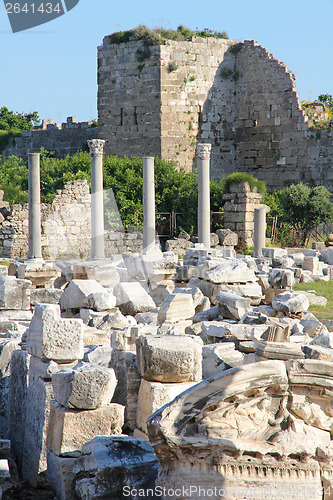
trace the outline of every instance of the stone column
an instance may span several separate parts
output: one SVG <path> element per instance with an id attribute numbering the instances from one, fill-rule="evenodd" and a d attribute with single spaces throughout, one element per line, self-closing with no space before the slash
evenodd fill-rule
<path id="1" fill-rule="evenodd" d="M 205 248 L 210 248 L 210 160 L 211 144 L 198 143 L 196 153 L 197 157 L 198 179 L 198 242 L 204 244 Z"/>
<path id="2" fill-rule="evenodd" d="M 266 206 L 262 206 L 254 209 L 254 257 L 262 257 L 262 250 L 265 246 L 266 230 Z"/>
<path id="3" fill-rule="evenodd" d="M 28 181 L 29 203 L 29 246 L 28 259 L 42 259 L 41 244 L 41 224 L 40 201 L 40 153 L 29 153 L 28 158 Z"/>
<path id="4" fill-rule="evenodd" d="M 90 150 L 91 158 L 91 258 L 94 259 L 105 258 L 104 247 L 104 212 L 103 189 L 103 151 L 105 140 L 93 139 L 87 141 Z"/>
<path id="5" fill-rule="evenodd" d="M 143 157 L 143 213 L 144 217 L 143 226 L 143 253 L 145 254 L 155 247 L 155 194 L 154 171 L 154 157 Z"/>

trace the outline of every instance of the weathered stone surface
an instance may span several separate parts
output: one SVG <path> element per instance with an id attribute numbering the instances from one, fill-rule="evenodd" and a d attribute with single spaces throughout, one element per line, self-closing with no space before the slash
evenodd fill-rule
<path id="1" fill-rule="evenodd" d="M 36 303 L 59 304 L 60 298 L 63 292 L 63 290 L 62 289 L 52 288 L 37 288 L 31 290 L 30 302 L 33 307 Z"/>
<path id="2" fill-rule="evenodd" d="M 275 297 L 272 302 L 272 306 L 276 311 L 280 311 L 286 313 L 298 313 L 307 311 L 309 306 L 309 302 L 307 298 L 304 294 L 295 292 L 283 292 Z"/>
<path id="3" fill-rule="evenodd" d="M 213 321 L 209 322 L 202 322 L 202 329 L 207 336 L 221 338 L 225 337 L 227 334 L 231 335 L 240 341 L 255 340 L 259 340 L 260 338 L 267 329 L 267 325 L 254 325 L 239 323 L 231 323 L 224 321 Z"/>
<path id="4" fill-rule="evenodd" d="M 302 291 L 302 294 L 306 296 L 309 302 L 310 306 L 313 305 L 319 306 L 326 307 L 327 303 L 327 298 L 322 296 L 318 296 L 314 293 L 311 293 L 311 291 Z"/>
<path id="5" fill-rule="evenodd" d="M 310 359 L 316 359 L 325 361 L 329 362 L 333 362 L 333 349 L 328 348 L 320 346 L 321 345 L 303 345 L 301 350 L 305 353 L 305 358 Z"/>
<path id="6" fill-rule="evenodd" d="M 137 420 L 136 420 L 138 428 L 147 434 L 146 422 L 149 416 L 165 404 L 170 402 L 177 396 L 198 382 L 180 383 L 166 383 L 152 382 L 142 379 L 141 382 L 138 397 L 137 416 Z"/>
<path id="7" fill-rule="evenodd" d="M 91 363 L 97 366 L 102 366 L 108 368 L 111 360 L 111 356 L 112 350 L 111 346 L 107 344 L 103 344 L 99 345 L 93 345 L 85 346 L 84 351 L 84 362 Z"/>
<path id="8" fill-rule="evenodd" d="M 138 282 L 134 282 L 130 283 L 121 283 L 113 290 L 117 300 L 116 304 L 120 309 L 123 314 L 128 314 L 134 316 L 138 313 L 143 312 L 148 312 L 155 308 L 155 304 L 153 300 L 150 296 Z"/>
<path id="9" fill-rule="evenodd" d="M 222 342 L 222 343 L 207 345 L 203 346 L 203 352 L 202 350 L 203 357 L 202 361 L 203 379 L 207 378 L 230 368 L 241 366 L 243 363 L 244 357 L 242 353 L 235 349 L 235 344 L 232 342 Z"/>
<path id="10" fill-rule="evenodd" d="M 124 430 L 126 432 L 134 431 L 136 427 L 136 415 L 138 395 L 141 378 L 137 368 L 136 356 L 134 353 L 125 351 L 119 351 L 113 348 L 110 366 L 114 369 L 118 382 L 112 401 L 112 403 L 118 403 L 125 406 Z"/>
<path id="11" fill-rule="evenodd" d="M 111 291 L 106 290 L 104 291 L 94 292 L 88 295 L 87 300 L 87 306 L 93 310 L 98 311 L 105 311 L 114 308 L 116 305 L 116 298 Z"/>
<path id="12" fill-rule="evenodd" d="M 216 296 L 216 300 L 219 306 L 219 310 L 221 315 L 228 318 L 240 320 L 244 315 L 248 311 L 251 309 L 251 299 L 242 297 L 231 291 L 229 292 L 219 292 Z"/>
<path id="13" fill-rule="evenodd" d="M 270 259 L 287 256 L 287 250 L 285 249 L 273 247 L 266 247 L 262 249 L 263 256 Z"/>
<path id="14" fill-rule="evenodd" d="M 77 460 L 72 470 L 77 475 L 75 491 L 79 498 L 84 498 L 88 500 L 96 498 L 120 498 L 129 496 L 132 489 L 143 492 L 154 488 L 158 470 L 158 462 L 151 446 L 146 440 L 133 438 L 126 436 L 99 436 L 82 446 L 83 456 Z"/>
<path id="15" fill-rule="evenodd" d="M 121 434 L 122 426 L 124 422 L 124 407 L 117 404 L 110 404 L 103 407 L 87 411 L 81 411 L 66 409 L 53 400 L 50 409 L 50 414 L 47 438 L 47 448 L 58 456 L 66 454 L 74 453 L 81 450 L 82 445 L 91 439 L 96 436 L 103 435 Z"/>
<path id="16" fill-rule="evenodd" d="M 45 381 L 30 370 L 29 373 L 29 382 L 27 394 L 27 403 L 25 416 L 24 443 L 22 465 L 22 471 L 23 479 L 28 481 L 31 485 L 36 485 L 39 473 L 46 470 L 47 466 L 46 453 L 46 441 L 50 410 L 50 404 L 53 397 L 53 390 L 51 382 Z"/>
<path id="17" fill-rule="evenodd" d="M 263 295 L 261 286 L 257 283 L 252 283 L 250 284 L 243 284 L 233 285 L 227 284 L 221 286 L 220 291 L 231 291 L 235 292 L 239 296 L 251 299 L 251 305 L 259 305 Z"/>
<path id="18" fill-rule="evenodd" d="M 138 313 L 135 317 L 136 320 L 138 324 L 146 324 L 157 325 L 158 323 L 158 313 L 156 312 L 154 312 L 150 311 L 152 312 L 142 313 Z"/>
<path id="19" fill-rule="evenodd" d="M 254 272 L 247 266 L 246 262 L 240 261 L 226 261 L 226 262 L 210 270 L 205 273 L 205 277 L 208 281 L 219 284 L 228 283 L 232 284 L 236 283 L 240 283 L 255 282 L 256 278 Z"/>
<path id="20" fill-rule="evenodd" d="M 302 359 L 305 357 L 305 356 L 302 350 L 302 345 L 300 344 L 288 342 L 281 342 L 257 341 L 255 345 L 257 355 L 261 358 L 276 360 Z"/>
<path id="21" fill-rule="evenodd" d="M 137 341 L 137 356 L 138 368 L 141 376 L 147 380 L 161 382 L 188 382 L 201 380 L 202 374 L 202 341 L 199 337 L 183 336 L 140 336 Z"/>
<path id="22" fill-rule="evenodd" d="M 193 302 L 192 294 L 184 293 L 172 293 L 163 301 L 158 311 L 158 320 L 160 323 L 166 320 L 176 321 L 184 320 L 190 318 L 195 314 L 195 310 Z"/>
<path id="23" fill-rule="evenodd" d="M 269 273 L 268 280 L 269 278 L 269 284 L 273 287 L 278 288 L 282 288 L 291 287 L 294 285 L 295 281 L 294 277 L 294 273 L 292 270 L 284 269 L 271 269 Z"/>
<path id="24" fill-rule="evenodd" d="M 332 363 L 315 360 L 292 360 L 287 362 L 273 361 L 250 364 L 243 368 L 235 368 L 204 381 L 184 393 L 178 398 L 160 409 L 148 418 L 148 435 L 160 462 L 159 487 L 188 487 L 193 483 L 207 489 L 223 484 L 224 496 L 236 499 L 230 488 L 247 488 L 270 487 L 275 497 L 279 487 L 294 487 L 294 477 L 301 473 L 309 488 L 320 485 L 322 476 L 329 470 L 332 457 L 331 435 L 332 419 L 330 407 L 327 403 L 332 389 Z M 273 468 L 276 478 L 273 483 L 264 473 L 268 465 Z M 288 499 L 297 499 L 297 494 L 288 494 Z M 212 465 L 218 461 L 219 465 L 216 472 Z M 290 472 L 290 476 L 282 476 L 286 469 Z M 203 430 L 198 440 L 198 427 Z M 302 460 L 302 453 L 307 455 L 306 461 Z M 193 495 L 198 500 L 201 495 Z M 318 461 L 318 455 L 323 459 Z"/>
<path id="25" fill-rule="evenodd" d="M 58 500 L 74 500 L 75 496 L 75 492 L 73 490 L 73 480 L 74 478 L 73 467 L 77 459 L 72 457 L 60 457 L 49 450 L 47 450 L 47 478 L 49 483 L 56 493 Z"/>
<path id="26" fill-rule="evenodd" d="M 53 360 L 59 362 L 70 362 L 78 359 L 82 359 L 84 355 L 83 342 L 83 325 L 82 320 L 76 319 L 60 319 L 60 309 L 58 305 L 36 304 L 34 315 L 28 330 L 27 339 L 28 352 L 34 356 L 40 357 L 45 360 Z"/>
<path id="27" fill-rule="evenodd" d="M 219 238 L 219 244 L 222 246 L 231 246 L 236 247 L 238 244 L 238 237 L 237 233 L 234 232 L 229 229 L 218 229 L 216 232 Z"/>
<path id="28" fill-rule="evenodd" d="M 69 408 L 92 410 L 106 405 L 110 403 L 114 393 L 117 382 L 113 369 L 105 368 L 93 365 L 82 363 L 71 370 L 61 370 L 53 374 L 52 379 L 55 400 L 64 407 Z"/>
<path id="29" fill-rule="evenodd" d="M 153 325 L 139 324 L 139 325 L 132 327 L 125 328 L 121 330 L 113 331 L 111 335 L 111 347 L 118 350 L 123 351 L 128 351 L 136 353 L 136 339 L 141 335 L 156 335 L 158 330 L 157 326 Z"/>
<path id="30" fill-rule="evenodd" d="M 13 276 L 0 276 L 0 309 L 13 310 L 30 310 L 30 303 L 31 281 L 22 279 L 17 279 Z"/>
<path id="31" fill-rule="evenodd" d="M 99 292 L 104 293 L 105 289 L 101 284 L 94 280 L 81 280 L 75 279 L 71 280 L 61 297 L 60 302 L 61 309 L 77 309 L 84 308 L 88 306 L 88 298 L 90 294 Z"/>
<path id="32" fill-rule="evenodd" d="M 22 476 L 22 469 L 24 442 L 24 437 L 26 422 L 26 410 L 28 387 L 30 356 L 27 351 L 15 350 L 12 354 L 10 364 L 11 375 L 9 381 L 9 406 L 8 410 L 9 424 L 9 438 L 11 442 L 11 457 L 15 460 L 18 470 L 19 475 Z"/>

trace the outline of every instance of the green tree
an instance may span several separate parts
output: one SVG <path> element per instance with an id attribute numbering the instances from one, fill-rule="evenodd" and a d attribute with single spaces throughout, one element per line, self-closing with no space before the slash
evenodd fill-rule
<path id="1" fill-rule="evenodd" d="M 328 94 L 322 94 L 318 96 L 318 100 L 325 104 L 333 113 L 333 99 L 332 95 Z"/>
<path id="2" fill-rule="evenodd" d="M 277 192 L 274 199 L 277 204 L 277 210 L 280 216 L 280 222 L 287 224 L 292 228 L 300 233 L 301 243 L 304 245 L 312 230 L 322 224 L 330 222 L 333 218 L 333 205 L 330 201 L 330 192 L 322 186 L 312 187 L 301 183 L 296 185 L 294 183 L 287 188 Z"/>
<path id="3" fill-rule="evenodd" d="M 4 106 L 0 108 L 0 130 L 6 130 L 8 131 L 13 129 L 22 131 L 25 130 L 31 130 L 35 124 L 37 124 L 40 120 L 37 111 L 34 111 L 30 113 L 20 113 L 9 110 L 7 107 Z"/>

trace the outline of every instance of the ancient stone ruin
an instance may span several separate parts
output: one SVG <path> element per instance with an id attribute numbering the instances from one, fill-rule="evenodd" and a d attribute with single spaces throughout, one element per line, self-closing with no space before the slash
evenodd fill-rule
<path id="1" fill-rule="evenodd" d="M 0 483 L 4 498 L 15 498 L 16 493 L 46 495 L 59 500 L 141 498 L 209 498 L 234 500 L 280 498 L 296 499 L 309 497 L 331 499 L 333 414 L 332 410 L 333 326 L 331 321 L 319 321 L 308 309 L 313 302 L 325 305 L 326 299 L 309 292 L 294 292 L 294 283 L 333 279 L 333 246 L 290 253 L 287 249 L 265 247 L 265 206 L 260 204 L 260 195 L 249 191 L 248 185 L 233 186 L 228 202 L 236 220 L 238 234 L 227 228 L 209 235 L 209 243 L 205 247 L 208 183 L 202 182 L 198 203 L 199 242 L 191 243 L 183 232 L 181 239 L 168 241 L 170 249 L 162 252 L 154 235 L 154 160 L 145 157 L 144 199 L 149 192 L 150 203 L 144 205 L 143 252 L 122 252 L 105 259 L 106 238 L 98 229 L 101 198 L 90 207 L 91 224 L 97 223 L 87 242 L 97 254 L 96 259 L 47 262 L 41 257 L 42 223 L 38 226 L 38 179 L 29 189 L 29 259 L 13 260 L 9 267 L 0 265 Z M 93 175 L 97 176 L 92 195 L 98 193 L 99 158 L 103 142 L 91 142 Z M 256 257 L 236 253 L 238 240 L 247 237 L 254 238 Z M 209 147 L 204 144 L 197 147 L 202 178 L 209 167 Z M 38 155 L 28 160 L 31 171 L 38 172 Z M 185 255 L 179 260 L 177 244 Z"/>

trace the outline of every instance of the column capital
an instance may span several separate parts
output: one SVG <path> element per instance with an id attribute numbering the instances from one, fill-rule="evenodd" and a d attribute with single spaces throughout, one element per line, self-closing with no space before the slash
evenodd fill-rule
<path id="1" fill-rule="evenodd" d="M 91 139 L 93 140 L 88 140 L 87 143 L 90 150 L 90 154 L 93 156 L 103 155 L 103 150 L 105 142 L 105 140 L 97 139 Z"/>
<path id="2" fill-rule="evenodd" d="M 206 159 L 210 159 L 211 149 L 211 144 L 207 143 L 198 143 L 196 149 L 196 153 L 197 157 L 204 160 Z"/>

